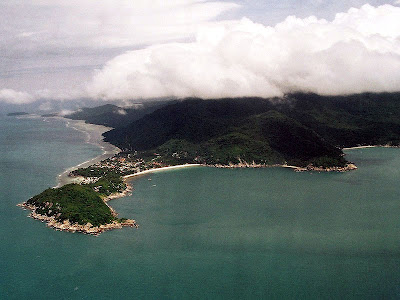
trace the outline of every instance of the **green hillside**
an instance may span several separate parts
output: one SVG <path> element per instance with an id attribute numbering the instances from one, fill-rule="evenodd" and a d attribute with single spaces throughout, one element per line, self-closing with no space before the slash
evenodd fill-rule
<path id="1" fill-rule="evenodd" d="M 200 162 L 214 164 L 238 163 L 239 159 L 250 162 L 273 164 L 285 162 L 301 166 L 311 163 L 326 166 L 342 166 L 346 163 L 341 148 L 360 145 L 379 144 L 400 144 L 400 93 L 385 93 L 383 94 L 365 94 L 346 96 L 320 96 L 312 94 L 293 94 L 281 99 L 244 98 L 211 100 L 189 99 L 165 106 L 125 126 L 105 133 L 105 139 L 128 152 L 141 151 L 152 151 L 162 154 L 164 158 L 173 157 L 180 162 Z"/>
<path id="2" fill-rule="evenodd" d="M 40 194 L 33 197 L 26 202 L 37 207 L 36 212 L 42 215 L 53 216 L 59 221 L 68 220 L 73 223 L 78 223 L 82 225 L 89 223 L 95 226 L 110 223 L 115 219 L 110 209 L 103 201 L 98 194 L 89 187 L 76 184 L 69 184 L 59 188 L 50 188 L 44 191 Z"/>

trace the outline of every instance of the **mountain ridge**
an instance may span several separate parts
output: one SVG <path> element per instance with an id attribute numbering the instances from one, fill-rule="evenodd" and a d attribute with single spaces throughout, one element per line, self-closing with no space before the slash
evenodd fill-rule
<path id="1" fill-rule="evenodd" d="M 341 148 L 363 145 L 398 145 L 400 141 L 400 93 L 361 94 L 344 96 L 324 96 L 300 93 L 287 95 L 282 98 L 259 98 L 255 97 L 212 99 L 206 100 L 193 98 L 167 103 L 130 122 L 121 121 L 116 128 L 104 134 L 105 140 L 117 146 L 127 153 L 158 153 L 167 161 L 174 164 L 183 163 L 199 163 L 219 165 L 236 164 L 242 161 L 259 164 L 290 164 L 303 167 L 309 165 L 327 167 L 344 167 L 347 163 Z M 107 118 L 102 122 L 99 116 L 100 123 L 107 124 Z"/>

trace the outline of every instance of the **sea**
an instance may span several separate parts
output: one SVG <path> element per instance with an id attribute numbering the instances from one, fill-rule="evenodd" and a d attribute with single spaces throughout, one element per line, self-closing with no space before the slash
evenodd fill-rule
<path id="1" fill-rule="evenodd" d="M 41 222 L 27 217 L 29 212 L 15 206 L 47 188 L 57 185 L 57 176 L 65 170 L 100 155 L 102 151 L 98 146 L 88 143 L 85 134 L 66 126 L 66 122 L 60 119 L 20 118 L 1 116 L 0 124 L 0 299 L 400 299 L 400 149 L 390 148 L 357 149 L 346 151 L 347 158 L 357 164 L 359 170 L 343 173 L 297 173 L 289 169 L 278 168 L 256 169 L 222 169 L 198 167 L 154 173 L 139 177 L 131 182 L 134 189 L 132 195 L 109 202 L 122 217 L 136 219 L 139 229 L 127 228 L 106 232 L 97 237 L 76 233 L 61 232 L 48 228 Z"/>

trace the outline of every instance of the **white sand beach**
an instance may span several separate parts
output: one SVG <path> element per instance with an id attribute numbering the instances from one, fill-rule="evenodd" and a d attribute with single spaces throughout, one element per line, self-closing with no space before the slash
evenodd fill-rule
<path id="1" fill-rule="evenodd" d="M 359 149 L 372 148 L 379 147 L 383 147 L 385 146 L 371 145 L 368 145 L 364 146 L 360 146 L 352 147 L 344 148 L 341 150 L 346 150 Z"/>
<path id="2" fill-rule="evenodd" d="M 190 167 L 194 167 L 205 166 L 201 164 L 185 164 L 183 165 L 179 165 L 164 167 L 152 169 L 147 170 L 133 174 L 128 175 L 124 176 L 123 177 L 124 180 L 128 180 L 138 176 L 140 176 L 151 173 L 160 172 L 169 170 L 186 168 Z"/>

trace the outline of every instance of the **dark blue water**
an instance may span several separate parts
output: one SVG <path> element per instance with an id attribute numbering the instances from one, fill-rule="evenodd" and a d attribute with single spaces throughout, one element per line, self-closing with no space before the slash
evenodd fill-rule
<path id="1" fill-rule="evenodd" d="M 0 122 L 0 197 L 0 235 L 2 239 L 0 246 L 0 299 L 33 299 L 256 299 L 389 299 L 400 298 L 400 149 L 366 149 L 349 151 L 348 157 L 359 166 L 359 170 L 342 174 L 334 173 L 298 173 L 285 169 L 255 169 L 229 170 L 206 168 L 185 169 L 152 174 L 133 181 L 134 191 L 132 196 L 109 202 L 123 217 L 135 218 L 141 228 L 116 230 L 95 237 L 54 231 L 45 227 L 42 223 L 25 217 L 29 213 L 14 206 L 50 186 L 54 186 L 56 175 L 64 169 L 97 155 L 101 151 L 85 143 L 82 134 L 65 127 L 62 122 L 49 124 L 39 120 L 22 120 L 3 118 Z"/>

